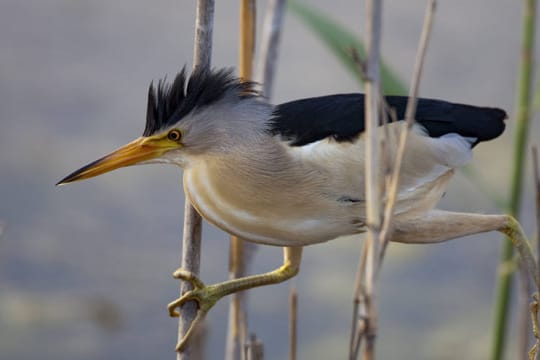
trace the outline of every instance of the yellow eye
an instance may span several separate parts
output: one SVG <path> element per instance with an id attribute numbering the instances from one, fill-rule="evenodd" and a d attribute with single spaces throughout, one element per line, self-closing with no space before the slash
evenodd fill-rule
<path id="1" fill-rule="evenodd" d="M 182 136 L 182 135 L 181 131 L 177 130 L 178 129 L 173 129 L 168 133 L 167 137 L 169 140 L 177 142 L 181 140 Z"/>

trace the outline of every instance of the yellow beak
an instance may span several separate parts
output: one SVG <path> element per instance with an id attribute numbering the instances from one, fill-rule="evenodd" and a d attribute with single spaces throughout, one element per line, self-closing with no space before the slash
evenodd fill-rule
<path id="1" fill-rule="evenodd" d="M 140 137 L 111 153 L 77 170 L 58 182 L 56 185 L 61 185 L 77 181 L 88 179 L 119 168 L 137 164 L 143 161 L 154 159 L 160 157 L 164 152 L 180 145 L 172 146 L 166 139 L 162 139 L 150 137 Z"/>

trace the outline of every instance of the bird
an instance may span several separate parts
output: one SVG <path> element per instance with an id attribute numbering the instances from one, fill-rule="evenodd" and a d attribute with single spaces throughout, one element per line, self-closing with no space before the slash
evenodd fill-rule
<path id="1" fill-rule="evenodd" d="M 358 93 L 336 94 L 297 100 L 277 105 L 271 104 L 257 89 L 258 84 L 235 77 L 232 69 L 196 68 L 188 75 L 185 66 L 171 82 L 160 80 L 149 85 L 145 127 L 142 136 L 63 178 L 57 185 L 88 179 L 125 166 L 145 164 L 172 164 L 182 168 L 184 192 L 196 211 L 208 222 L 230 234 L 255 243 L 284 247 L 284 264 L 272 271 L 206 286 L 195 274 L 182 269 L 176 271 L 173 277 L 190 282 L 195 287 L 168 305 L 170 316 L 179 316 L 179 310 L 186 301 L 195 300 L 198 305 L 198 315 L 176 350 L 183 348 L 197 323 L 219 299 L 227 295 L 255 287 L 280 283 L 295 276 L 299 272 L 303 247 L 367 231 L 364 167 L 365 134 L 364 95 Z M 518 245 L 524 237 L 520 224 L 510 215 L 492 215 L 445 211 L 435 208 L 455 170 L 471 160 L 473 150 L 479 143 L 498 138 L 505 129 L 506 112 L 498 108 L 475 106 L 419 97 L 402 163 L 390 241 L 405 243 L 435 243 L 487 231 L 499 231 L 512 237 Z M 407 96 L 384 96 L 384 116 L 377 129 L 384 140 L 377 149 L 395 155 L 397 149 L 396 132 L 405 115 L 408 100 Z"/>

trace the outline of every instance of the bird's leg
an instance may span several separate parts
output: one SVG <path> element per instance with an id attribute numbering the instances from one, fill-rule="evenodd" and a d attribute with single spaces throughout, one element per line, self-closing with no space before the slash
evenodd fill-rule
<path id="1" fill-rule="evenodd" d="M 508 236 L 511 240 L 514 246 L 527 266 L 538 288 L 540 285 L 540 281 L 537 271 L 537 264 L 532 251 L 530 244 L 519 223 L 514 217 L 507 215 L 490 215 L 467 213 L 450 212 L 438 210 L 433 210 L 426 214 L 421 214 L 417 216 L 401 217 L 396 217 L 393 226 L 393 232 L 389 241 L 405 243 L 417 243 L 421 244 L 442 242 L 464 236 L 491 231 L 498 231 Z"/>
<path id="2" fill-rule="evenodd" d="M 177 317 L 181 314 L 176 310 L 188 301 L 193 300 L 197 302 L 199 310 L 196 316 L 182 340 L 177 345 L 176 351 L 179 351 L 187 341 L 195 328 L 205 315 L 215 304 L 218 300 L 227 295 L 251 288 L 280 283 L 294 276 L 298 273 L 301 260 L 302 247 L 284 247 L 284 262 L 282 266 L 277 269 L 266 273 L 234 279 L 211 285 L 206 285 L 196 276 L 193 273 L 180 269 L 174 272 L 173 277 L 182 280 L 190 282 L 193 286 L 193 290 L 188 291 L 179 298 L 168 305 L 169 314 L 173 317 Z"/>

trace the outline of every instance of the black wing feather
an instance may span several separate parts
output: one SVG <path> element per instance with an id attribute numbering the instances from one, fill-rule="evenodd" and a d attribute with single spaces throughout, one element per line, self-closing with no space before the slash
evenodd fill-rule
<path id="1" fill-rule="evenodd" d="M 364 121 L 364 94 L 339 94 L 298 100 L 278 105 L 275 109 L 271 124 L 271 130 L 272 134 L 281 136 L 289 140 L 291 146 L 301 146 L 330 137 L 338 141 L 352 141 L 365 130 Z M 504 110 L 495 108 L 481 107 L 452 103 L 440 100 L 419 98 L 415 118 L 426 130 L 430 137 L 439 137 L 449 133 L 456 133 L 463 136 L 478 138 L 474 145 L 479 142 L 490 140 L 499 136 L 504 131 L 506 114 Z M 397 119 L 402 120 L 405 116 L 408 98 L 404 96 L 386 96 L 386 101 L 396 114 Z"/>

